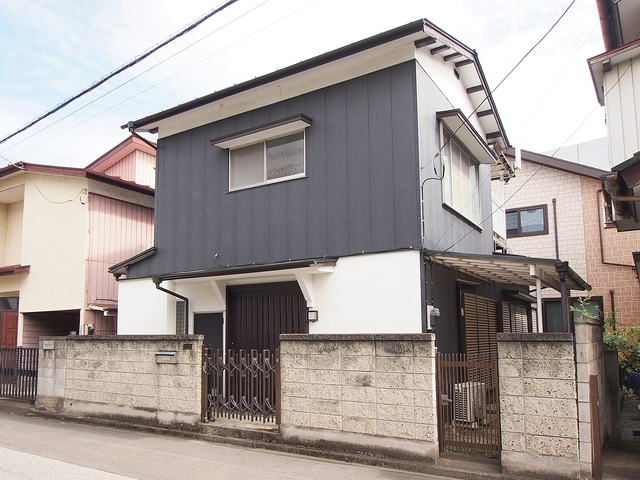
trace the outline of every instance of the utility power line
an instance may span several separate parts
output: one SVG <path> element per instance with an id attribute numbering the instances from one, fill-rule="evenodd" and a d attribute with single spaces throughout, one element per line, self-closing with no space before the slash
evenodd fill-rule
<path id="1" fill-rule="evenodd" d="M 228 1 L 197 20 L 169 38 L 110 73 L 77 94 L 71 97 L 47 112 L 33 120 L 21 128 L 6 136 L 0 140 L 0 145 L 10 139 L 60 110 L 74 101 L 95 89 L 117 75 L 139 63 L 154 53 L 175 40 L 194 29 L 208 19 L 240 0 L 228 0 Z"/>

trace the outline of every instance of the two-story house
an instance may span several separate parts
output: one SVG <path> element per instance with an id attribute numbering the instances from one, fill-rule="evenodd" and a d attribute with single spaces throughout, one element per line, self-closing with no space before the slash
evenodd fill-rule
<path id="1" fill-rule="evenodd" d="M 119 279 L 119 334 L 204 333 L 207 343 L 237 349 L 274 348 L 280 333 L 419 333 L 435 329 L 440 351 L 495 351 L 495 332 L 518 323 L 520 331 L 537 328 L 526 286 L 570 284 L 575 289 L 585 284 L 570 268 L 557 272 L 556 261 L 492 255 L 491 167 L 507 161 L 501 153 L 509 143 L 475 52 L 426 20 L 420 20 L 127 124 L 130 131 L 158 133 L 158 155 L 155 247 L 110 268 Z"/>
<path id="2" fill-rule="evenodd" d="M 108 271 L 108 266 L 152 245 L 154 222 L 153 212 L 155 172 L 155 149 L 140 139 L 130 136 L 86 168 L 75 168 L 19 163 L 0 169 L 0 317 L 2 346 L 37 347 L 39 335 L 102 334 L 115 333 L 117 317 L 117 284 Z"/>
<path id="3" fill-rule="evenodd" d="M 599 103 L 605 107 L 609 148 L 609 157 L 612 173 L 606 176 L 603 181 L 607 196 L 608 203 L 612 203 L 614 208 L 614 223 L 619 231 L 640 230 L 640 155 L 636 155 L 640 150 L 640 111 L 637 106 L 640 98 L 640 91 L 635 80 L 640 74 L 640 40 L 637 35 L 640 30 L 640 0 L 597 0 L 605 48 L 605 52 L 588 60 L 594 85 Z M 636 256 L 640 265 L 640 252 Z M 636 245 L 636 251 L 640 250 L 640 245 Z M 630 262 L 633 255 L 629 252 Z"/>
<path id="4" fill-rule="evenodd" d="M 636 280 L 635 268 L 628 251 L 640 244 L 640 232 L 617 232 L 612 222 L 611 212 L 603 201 L 601 177 L 608 172 L 597 168 L 527 151 L 521 151 L 521 167 L 516 176 L 505 183 L 493 182 L 494 195 L 505 202 L 507 233 L 506 246 L 510 252 L 533 257 L 562 258 L 569 261 L 573 268 L 592 286 L 590 308 L 596 306 L 609 318 L 614 310 L 616 321 L 625 326 L 640 326 L 640 285 Z M 556 291 L 549 289 L 543 292 L 542 317 L 545 332 L 562 330 L 560 314 L 560 297 Z M 511 149 L 506 152 L 507 158 L 515 159 L 515 152 Z M 572 291 L 573 297 L 584 296 L 583 291 Z"/>

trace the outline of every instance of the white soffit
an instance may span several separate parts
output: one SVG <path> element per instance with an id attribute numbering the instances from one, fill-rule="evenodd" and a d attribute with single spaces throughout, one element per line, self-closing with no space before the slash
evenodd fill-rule
<path id="1" fill-rule="evenodd" d="M 449 110 L 451 111 L 437 112 L 437 118 L 445 124 L 449 129 L 464 145 L 474 156 L 480 163 L 485 164 L 492 165 L 496 163 L 497 159 L 494 153 L 471 124 L 466 119 L 460 110 Z"/>

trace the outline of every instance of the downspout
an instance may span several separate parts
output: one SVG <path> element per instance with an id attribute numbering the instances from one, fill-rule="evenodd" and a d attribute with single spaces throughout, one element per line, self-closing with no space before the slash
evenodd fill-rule
<path id="1" fill-rule="evenodd" d="M 602 219 L 602 207 L 601 202 L 602 192 L 607 191 L 604 189 L 600 189 L 596 191 L 597 195 L 598 218 L 600 250 L 601 254 L 601 263 L 605 265 L 619 266 L 623 267 L 627 267 L 631 268 L 635 270 L 635 266 L 633 265 L 610 262 L 605 261 L 605 256 L 603 236 L 602 227 L 603 224 Z"/>
<path id="2" fill-rule="evenodd" d="M 163 280 L 156 276 L 151 278 L 157 289 L 182 300 L 185 301 L 185 329 L 187 334 L 189 331 L 189 299 L 186 297 L 179 294 L 175 292 L 164 288 L 160 286 Z"/>
<path id="3" fill-rule="evenodd" d="M 556 259 L 560 259 L 559 252 L 559 241 L 557 225 L 557 208 L 556 206 L 557 202 L 556 198 L 553 198 L 552 201 L 553 210 L 554 224 L 554 237 L 555 241 Z"/>
<path id="4" fill-rule="evenodd" d="M 128 129 L 131 135 L 137 138 L 145 143 L 155 150 L 157 151 L 157 145 L 141 136 L 136 132 L 135 133 L 135 129 L 133 126 L 133 122 L 129 122 L 128 127 Z"/>
<path id="5" fill-rule="evenodd" d="M 614 295 L 615 297 L 615 292 L 612 288 L 610 291 L 611 306 L 612 326 L 613 331 L 616 331 L 616 317 L 615 300 Z"/>

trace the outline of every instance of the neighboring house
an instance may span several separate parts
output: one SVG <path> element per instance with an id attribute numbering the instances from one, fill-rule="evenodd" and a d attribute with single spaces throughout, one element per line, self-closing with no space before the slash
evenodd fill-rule
<path id="1" fill-rule="evenodd" d="M 640 288 L 629 251 L 640 246 L 640 232 L 617 233 L 611 221 L 611 213 L 603 201 L 601 177 L 606 171 L 544 155 L 521 151 L 521 170 L 507 183 L 493 182 L 494 194 L 505 201 L 507 232 L 507 248 L 511 253 L 535 257 L 562 258 L 569 261 L 573 267 L 592 287 L 590 293 L 592 306 L 597 305 L 607 317 L 616 309 L 616 320 L 626 326 L 640 326 Z M 547 291 L 543 300 L 544 331 L 557 331 L 561 329 L 560 308 L 560 299 L 556 291 Z M 573 291 L 572 296 L 584 296 L 585 292 Z M 508 158 L 514 158 L 513 150 L 506 152 Z"/>
<path id="2" fill-rule="evenodd" d="M 597 0 L 605 48 L 605 52 L 588 60 L 598 100 L 605 108 L 609 147 L 609 159 L 612 172 L 603 181 L 607 194 L 607 203 L 613 203 L 615 214 L 613 219 L 618 231 L 640 230 L 640 155 L 635 154 L 640 151 L 640 110 L 637 105 L 640 98 L 640 88 L 635 80 L 640 76 L 640 40 L 637 35 L 640 30 L 640 0 Z M 640 264 L 640 252 L 636 258 Z M 640 245 L 635 245 L 636 251 L 640 249 Z M 627 255 L 632 259 L 632 252 Z"/>
<path id="3" fill-rule="evenodd" d="M 440 351 L 495 352 L 496 331 L 528 331 L 537 327 L 526 287 L 542 282 L 556 286 L 588 287 L 565 263 L 558 274 L 555 261 L 493 255 L 491 184 L 492 169 L 512 169 L 501 153 L 509 144 L 475 52 L 424 19 L 127 124 L 131 131 L 158 133 L 158 185 L 156 201 L 156 246 L 110 268 L 120 279 L 118 334 L 204 333 L 207 344 L 234 349 L 274 348 L 280 333 L 418 333 L 431 330 L 433 320 Z"/>
<path id="4" fill-rule="evenodd" d="M 153 244 L 154 166 L 155 150 L 145 142 L 131 136 L 86 168 L 72 168 L 21 163 L 0 169 L 0 312 L 2 346 L 37 347 L 39 335 L 96 334 L 116 333 L 117 303 L 117 284 L 108 272 L 108 266 Z"/>

